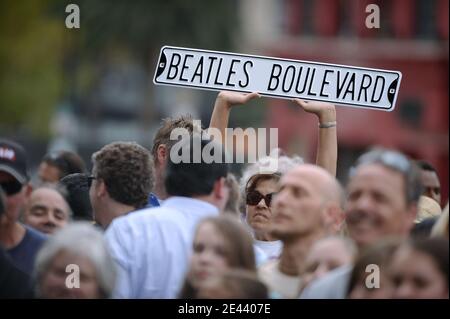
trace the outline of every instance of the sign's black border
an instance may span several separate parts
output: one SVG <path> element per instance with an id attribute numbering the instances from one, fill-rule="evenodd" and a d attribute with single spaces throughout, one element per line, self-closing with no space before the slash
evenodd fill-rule
<path id="1" fill-rule="evenodd" d="M 398 95 L 402 77 L 402 73 L 398 71 L 386 70 L 371 68 L 359 67 L 327 63 L 298 60 L 262 56 L 254 55 L 233 53 L 216 51 L 199 49 L 185 48 L 170 46 L 163 46 L 160 51 L 153 81 L 155 85 L 159 84 L 177 87 L 187 87 L 207 90 L 212 91 L 217 91 L 219 90 L 195 85 L 184 85 L 165 82 L 159 82 L 157 81 L 159 65 L 165 49 L 172 49 L 191 52 L 199 52 L 236 56 L 247 57 L 271 60 L 287 61 L 291 62 L 312 64 L 346 68 L 358 70 L 367 70 L 390 74 L 394 73 L 398 75 L 398 78 L 393 81 L 398 81 L 396 92 L 392 105 L 388 108 L 367 106 L 367 105 L 353 103 L 335 102 L 329 101 L 332 103 L 349 106 L 350 107 L 361 108 L 385 111 L 389 112 L 394 110 L 395 105 Z M 285 99 L 291 99 L 293 98 L 275 94 L 262 93 L 263 96 L 274 97 Z M 251 91 L 228 88 L 225 90 L 248 93 L 252 93 Z M 316 100 L 314 99 L 310 99 L 301 97 L 305 100 Z"/>

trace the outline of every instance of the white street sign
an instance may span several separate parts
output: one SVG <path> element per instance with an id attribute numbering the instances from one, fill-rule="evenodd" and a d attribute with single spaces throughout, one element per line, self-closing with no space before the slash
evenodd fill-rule
<path id="1" fill-rule="evenodd" d="M 315 100 L 350 106 L 387 111 L 393 111 L 396 101 L 402 76 L 400 72 L 395 71 L 304 61 L 249 55 L 164 46 L 161 50 L 159 59 L 154 78 L 154 84 L 169 85 L 214 90 L 224 90 L 244 92 L 257 92 L 265 96 L 291 99 L 296 98 L 307 100 Z"/>

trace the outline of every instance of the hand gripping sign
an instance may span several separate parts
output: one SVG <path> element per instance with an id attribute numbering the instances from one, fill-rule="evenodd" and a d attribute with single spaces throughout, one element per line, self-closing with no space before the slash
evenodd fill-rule
<path id="1" fill-rule="evenodd" d="M 224 90 L 244 92 L 257 92 L 265 96 L 291 99 L 296 98 L 329 102 L 337 104 L 388 111 L 393 111 L 401 79 L 401 72 L 393 71 L 314 62 L 283 59 L 249 55 L 164 46 L 161 51 L 154 79 L 154 84 L 188 87 L 215 90 Z"/>

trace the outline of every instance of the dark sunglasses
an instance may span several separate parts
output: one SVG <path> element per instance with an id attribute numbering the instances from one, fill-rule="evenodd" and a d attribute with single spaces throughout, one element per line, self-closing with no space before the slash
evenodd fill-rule
<path id="1" fill-rule="evenodd" d="M 18 193 L 22 190 L 23 185 L 20 183 L 16 181 L 9 181 L 7 182 L 1 182 L 0 184 L 6 195 L 9 196 L 14 195 Z"/>
<path id="2" fill-rule="evenodd" d="M 270 193 L 266 195 L 262 195 L 259 191 L 253 190 L 254 191 L 249 191 L 246 196 L 246 201 L 247 205 L 251 205 L 254 206 L 258 204 L 261 200 L 262 199 L 264 199 L 265 202 L 268 207 L 270 207 L 272 201 L 273 195 L 277 194 L 275 193 Z"/>

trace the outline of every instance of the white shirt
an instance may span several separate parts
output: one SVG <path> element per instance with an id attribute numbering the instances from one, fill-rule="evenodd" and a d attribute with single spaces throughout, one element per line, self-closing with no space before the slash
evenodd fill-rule
<path id="1" fill-rule="evenodd" d="M 269 259 L 267 255 L 265 254 L 263 250 L 262 250 L 254 244 L 253 247 L 254 250 L 256 267 L 259 267 L 266 263 Z"/>
<path id="2" fill-rule="evenodd" d="M 282 242 L 281 240 L 269 241 L 262 241 L 254 239 L 254 245 L 262 250 L 268 258 L 269 260 L 273 259 L 277 259 L 280 257 L 283 246 Z"/>
<path id="3" fill-rule="evenodd" d="M 160 207 L 146 209 L 115 219 L 107 230 L 105 235 L 110 252 L 118 267 L 118 280 L 113 294 L 113 298 L 176 298 L 183 282 L 192 250 L 192 244 L 196 227 L 201 220 L 207 217 L 219 215 L 219 210 L 214 206 L 204 201 L 185 197 L 172 197 L 164 201 Z"/>
<path id="4" fill-rule="evenodd" d="M 272 296 L 274 297 L 287 299 L 298 298 L 300 291 L 301 278 L 297 276 L 290 276 L 280 272 L 279 268 L 279 260 L 272 260 L 258 268 L 258 275 L 262 282 L 264 282 L 268 287 Z"/>
<path id="5" fill-rule="evenodd" d="M 338 268 L 334 269 L 323 276 L 311 282 L 303 291 L 299 299 L 343 299 L 347 298 L 348 290 L 353 269 L 353 265 L 345 265 Z"/>

